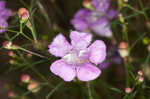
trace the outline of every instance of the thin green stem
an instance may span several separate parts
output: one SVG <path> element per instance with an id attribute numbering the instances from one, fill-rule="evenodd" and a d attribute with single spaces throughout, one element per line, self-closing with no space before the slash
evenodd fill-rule
<path id="1" fill-rule="evenodd" d="M 49 82 L 47 78 L 35 69 L 33 67 L 29 68 L 33 71 L 41 78 L 47 83 L 49 83 L 48 85 L 50 88 L 54 88 L 54 86 L 50 83 Z"/>
<path id="2" fill-rule="evenodd" d="M 123 38 L 127 41 L 128 41 L 128 35 L 126 23 L 123 23 L 123 34 L 124 34 Z"/>
<path id="3" fill-rule="evenodd" d="M 28 53 L 30 53 L 34 55 L 39 57 L 48 59 L 48 58 L 44 56 L 34 52 L 28 50 L 21 47 L 19 47 L 17 48 Z"/>
<path id="4" fill-rule="evenodd" d="M 23 33 L 23 25 L 21 21 L 20 24 L 20 34 L 21 34 L 25 37 L 30 40 L 30 38 Z"/>
<path id="5" fill-rule="evenodd" d="M 87 87 L 88 91 L 89 99 L 93 99 L 90 86 L 90 82 L 87 82 Z"/>
<path id="6" fill-rule="evenodd" d="M 53 31 L 51 20 L 49 17 L 47 12 L 43 5 L 39 2 L 41 1 L 39 0 L 37 2 L 37 4 L 42 14 L 45 18 L 51 31 L 52 33 Z"/>
<path id="7" fill-rule="evenodd" d="M 35 24 L 34 23 L 33 15 L 36 10 L 36 9 L 33 9 L 34 6 L 35 4 L 34 4 L 34 1 L 36 2 L 36 0 L 33 0 L 33 2 L 31 2 L 31 7 L 30 7 L 30 10 L 29 10 L 31 14 L 30 15 L 31 24 L 33 25 L 30 28 L 33 38 L 36 44 L 38 41 L 37 41 L 36 29 L 35 29 Z M 33 9 L 33 10 L 32 9 Z"/>
<path id="8" fill-rule="evenodd" d="M 5 30 L 13 33 L 17 33 L 19 35 L 20 34 L 24 36 L 26 38 L 32 42 L 33 42 L 33 40 L 23 33 L 22 34 L 19 30 L 19 32 L 17 31 L 6 29 Z"/>
<path id="9" fill-rule="evenodd" d="M 19 37 L 19 33 L 17 33 L 17 34 L 13 36 L 10 40 L 13 41 L 18 35 Z"/>
<path id="10" fill-rule="evenodd" d="M 10 38 L 8 34 L 6 32 L 5 34 L 5 38 L 8 40 L 10 40 Z"/>
<path id="11" fill-rule="evenodd" d="M 125 67 L 126 77 L 126 87 L 130 86 L 129 85 L 129 66 L 127 62 L 127 61 L 124 60 Z"/>
<path id="12" fill-rule="evenodd" d="M 143 72 L 145 72 L 145 68 L 150 60 L 150 52 L 149 52 L 144 63 L 144 67 L 142 69 Z"/>
<path id="13" fill-rule="evenodd" d="M 20 34 L 22 35 L 26 38 L 32 42 L 33 42 L 33 40 L 23 33 Z"/>
<path id="14" fill-rule="evenodd" d="M 138 42 L 144 38 L 146 34 L 144 33 L 131 45 L 131 47 L 129 49 L 129 53 L 130 55 L 131 51 Z"/>
<path id="15" fill-rule="evenodd" d="M 20 21 L 20 33 L 23 33 L 22 21 L 21 23 Z"/>
<path id="16" fill-rule="evenodd" d="M 148 17 L 145 11 L 144 5 L 143 4 L 141 0 L 138 0 L 139 3 L 144 15 L 145 19 L 148 20 Z"/>
<path id="17" fill-rule="evenodd" d="M 49 92 L 45 99 L 50 99 L 50 96 L 60 88 L 64 83 L 63 81 L 61 82 L 53 89 Z"/>
<path id="18" fill-rule="evenodd" d="M 136 9 L 130 5 L 127 5 L 125 6 L 132 10 L 136 12 L 136 13 L 143 14 L 144 14 L 143 11 L 140 11 Z"/>
<path id="19" fill-rule="evenodd" d="M 36 44 L 37 42 L 37 40 L 34 29 L 32 26 L 31 31 L 32 35 L 35 42 Z"/>

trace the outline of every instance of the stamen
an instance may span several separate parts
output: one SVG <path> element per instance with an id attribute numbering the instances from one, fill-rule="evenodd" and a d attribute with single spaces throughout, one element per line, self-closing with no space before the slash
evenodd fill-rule
<path id="1" fill-rule="evenodd" d="M 74 65 L 81 64 L 87 61 L 87 59 L 85 58 L 87 54 L 85 53 L 88 51 L 84 50 L 80 50 L 82 51 L 77 52 L 79 51 L 72 51 L 62 58 L 67 62 L 65 63 L 72 64 L 76 64 Z"/>

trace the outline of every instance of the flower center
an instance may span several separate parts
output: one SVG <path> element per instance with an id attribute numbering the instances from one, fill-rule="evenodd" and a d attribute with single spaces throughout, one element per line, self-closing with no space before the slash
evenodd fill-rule
<path id="1" fill-rule="evenodd" d="M 97 21 L 99 17 L 99 15 L 95 12 L 93 12 L 92 15 L 92 19 L 93 21 Z"/>
<path id="2" fill-rule="evenodd" d="M 78 65 L 84 63 L 88 61 L 88 54 L 87 50 L 83 50 L 77 51 L 78 50 L 73 50 L 71 51 L 63 57 L 63 58 L 67 64 Z"/>
<path id="3" fill-rule="evenodd" d="M 87 17 L 88 22 L 91 23 L 95 22 L 99 19 L 100 15 L 96 12 L 92 12 L 90 16 Z"/>

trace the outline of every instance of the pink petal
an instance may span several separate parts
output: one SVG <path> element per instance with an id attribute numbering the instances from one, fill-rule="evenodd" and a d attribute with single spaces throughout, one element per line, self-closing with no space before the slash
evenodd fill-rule
<path id="1" fill-rule="evenodd" d="M 100 73 L 101 75 L 101 70 L 98 68 L 89 63 L 88 63 L 84 64 L 84 65 L 77 68 L 77 78 L 82 81 L 86 81 L 95 80 L 98 76 L 99 78 Z"/>
<path id="2" fill-rule="evenodd" d="M 55 74 L 56 75 L 57 75 L 63 79 L 63 80 L 68 82 L 73 80 L 75 78 L 76 74 L 75 68 L 72 67 L 74 66 L 65 63 L 64 60 L 60 59 L 62 60 L 55 61 L 55 62 L 51 64 L 50 68 L 51 72 Z"/>
<path id="3" fill-rule="evenodd" d="M 110 27 L 110 25 L 107 19 L 102 17 L 103 18 L 99 18 L 99 20 L 96 20 L 98 21 L 93 24 L 90 25 L 92 26 L 90 26 L 92 30 L 93 31 L 97 34 L 104 37 L 112 37 L 112 31 Z"/>
<path id="4" fill-rule="evenodd" d="M 75 15 L 74 17 L 77 18 L 85 18 L 85 16 L 88 16 L 90 12 L 90 11 L 84 8 L 83 8 L 79 10 L 78 10 Z"/>
<path id="5" fill-rule="evenodd" d="M 106 57 L 106 47 L 105 43 L 101 40 L 97 40 L 89 47 L 90 57 L 89 58 L 91 62 L 96 64 L 96 65 L 104 61 Z"/>
<path id="6" fill-rule="evenodd" d="M 49 47 L 49 51 L 48 49 L 49 53 L 50 53 L 55 56 L 57 57 L 61 57 L 66 56 L 64 55 L 72 49 L 72 46 L 70 45 L 62 34 L 59 34 L 55 37 L 57 38 L 54 38 L 53 42 L 47 47 Z"/>
<path id="7" fill-rule="evenodd" d="M 75 29 L 82 31 L 85 31 L 88 27 L 88 22 L 84 19 L 74 18 L 71 22 Z"/>
<path id="8" fill-rule="evenodd" d="M 92 39 L 92 35 L 88 33 L 79 32 L 75 31 L 72 31 L 70 35 L 71 41 L 72 46 L 76 48 L 77 49 L 83 49 L 87 47 L 90 43 Z"/>

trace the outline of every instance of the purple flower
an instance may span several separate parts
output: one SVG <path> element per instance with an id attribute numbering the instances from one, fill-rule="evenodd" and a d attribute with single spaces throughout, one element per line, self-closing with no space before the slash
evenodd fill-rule
<path id="1" fill-rule="evenodd" d="M 0 34 L 6 31 L 4 30 L 6 29 L 3 29 L 8 27 L 8 24 L 6 20 L 2 18 L 0 20 L 0 28 L 3 28 L 1 29 L 0 30 Z"/>
<path id="2" fill-rule="evenodd" d="M 11 14 L 10 10 L 6 9 L 5 6 L 5 1 L 0 1 L 0 27 L 5 28 L 9 27 L 8 26 L 7 20 L 11 15 Z M 4 29 L 0 29 L 0 33 L 3 33 L 5 30 Z"/>
<path id="3" fill-rule="evenodd" d="M 109 22 L 105 17 L 100 17 L 97 21 L 90 24 L 90 26 L 92 30 L 93 31 L 97 34 L 104 37 L 111 37 L 112 35 L 112 31 L 110 27 Z"/>
<path id="4" fill-rule="evenodd" d="M 113 19 L 116 15 L 117 14 L 115 10 L 111 9 L 109 9 L 109 0 L 92 0 L 92 2 L 91 2 L 95 8 L 94 10 L 82 9 L 77 12 L 74 17 L 71 21 L 71 22 L 75 29 L 84 32 L 82 31 L 90 30 L 101 36 L 106 37 L 111 37 L 112 35 L 112 31 L 110 27 L 109 20 L 107 19 Z"/>
<path id="5" fill-rule="evenodd" d="M 92 3 L 95 8 L 98 12 L 103 13 L 103 14 L 107 12 L 106 11 L 109 9 L 110 4 L 110 0 L 92 0 Z"/>
<path id="6" fill-rule="evenodd" d="M 101 70 L 97 67 L 92 64 L 96 64 L 96 65 L 101 63 L 105 60 L 106 54 L 106 47 L 103 41 L 99 40 L 97 40 L 93 43 L 90 45 L 92 39 L 92 35 L 88 33 L 82 33 L 75 31 L 70 32 L 71 44 L 67 42 L 67 41 L 63 35 L 62 34 L 58 34 L 51 44 L 49 46 L 49 53 L 57 57 L 61 57 L 61 59 L 56 61 L 55 62 L 51 64 L 50 69 L 54 74 L 59 76 L 60 77 L 65 81 L 72 81 L 76 76 L 79 80 L 84 81 L 88 81 L 96 79 L 101 73 Z"/>
<path id="7" fill-rule="evenodd" d="M 75 18 L 77 19 L 72 20 L 72 24 L 74 24 L 74 27 L 78 30 L 83 31 L 88 29 L 88 22 L 84 19 L 79 19 Z"/>
<path id="8" fill-rule="evenodd" d="M 113 45 L 110 45 L 108 48 L 106 60 L 106 62 L 103 63 L 99 65 L 100 69 L 105 69 L 109 67 L 112 63 L 117 64 L 121 64 L 122 60 L 122 58 L 121 58 L 119 53 L 118 52 L 117 46 Z M 108 60 L 109 61 L 107 61 L 107 60 Z"/>
<path id="9" fill-rule="evenodd" d="M 116 17 L 117 13 L 115 10 L 111 9 L 109 11 L 108 10 L 106 14 L 110 20 L 111 19 L 112 19 Z"/>
<path id="10" fill-rule="evenodd" d="M 3 18 L 7 20 L 11 15 L 11 11 L 5 8 L 5 1 L 0 1 L 0 18 Z"/>
<path id="11" fill-rule="evenodd" d="M 85 16 L 89 16 L 90 13 L 92 13 L 88 10 L 86 9 L 82 9 L 80 10 L 76 13 L 75 18 L 70 22 L 74 25 L 75 29 L 76 29 L 80 31 L 83 31 L 88 29 L 88 22 L 86 18 L 85 17 Z"/>
<path id="12" fill-rule="evenodd" d="M 5 9 L 1 9 L 3 10 L 0 10 L 0 14 L 1 12 L 0 17 L 5 19 L 6 21 L 11 15 L 11 14 L 10 10 Z"/>
<path id="13" fill-rule="evenodd" d="M 4 9 L 5 7 L 5 1 L 0 1 L 0 9 Z"/>

